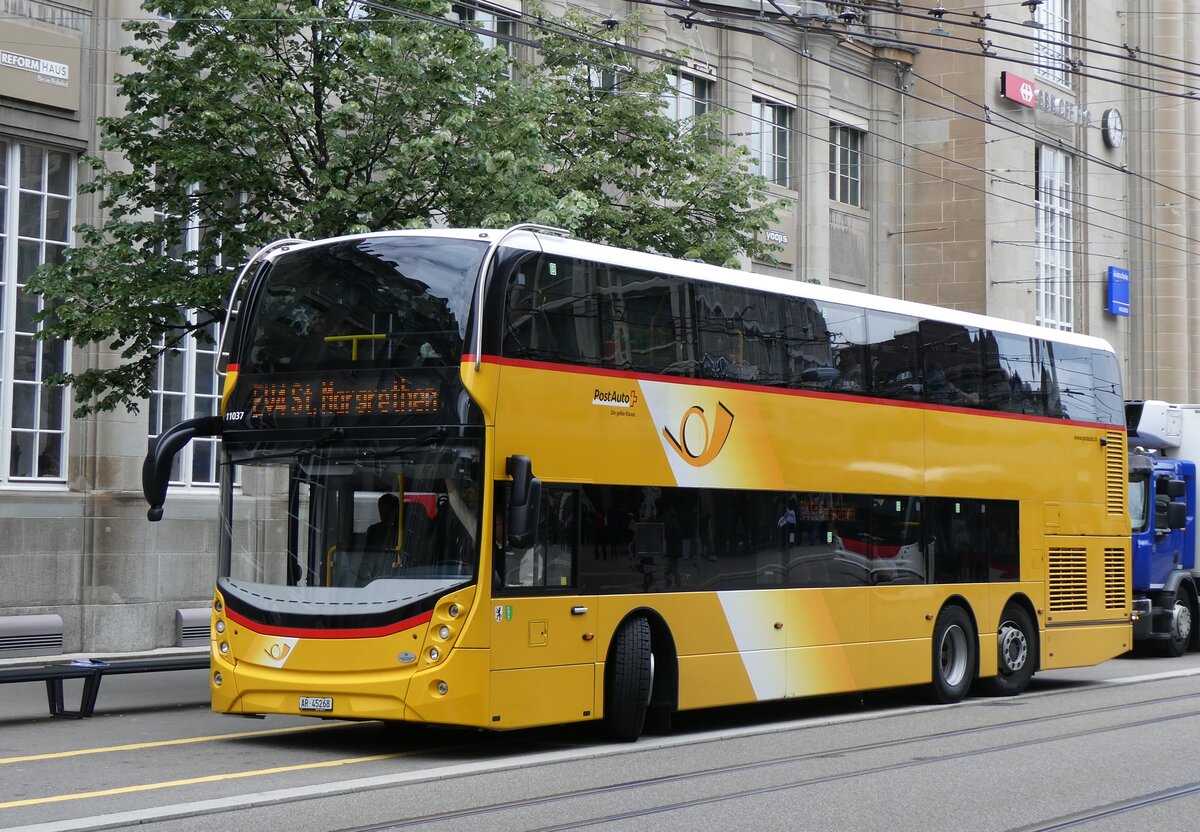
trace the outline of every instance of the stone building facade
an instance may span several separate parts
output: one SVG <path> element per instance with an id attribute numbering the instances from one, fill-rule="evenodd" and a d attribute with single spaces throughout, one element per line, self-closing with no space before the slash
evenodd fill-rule
<path id="1" fill-rule="evenodd" d="M 1110 340 L 1121 358 L 1127 396 L 1197 400 L 1200 383 L 1200 260 L 1196 257 L 1200 163 L 1200 104 L 1187 95 L 1195 79 L 1181 62 L 1200 25 L 1181 0 L 1147 4 L 1138 0 L 1043 0 L 1022 4 L 953 0 L 924 4 L 725 1 L 679 7 L 588 0 L 602 17 L 639 13 L 649 28 L 641 48 L 688 52 L 670 108 L 681 116 L 716 109 L 729 136 L 753 149 L 773 195 L 788 201 L 769 237 L 781 245 L 780 265 L 745 263 L 748 269 L 1093 334 Z M 76 192 L 87 171 L 79 159 L 98 148 L 97 118 L 120 110 L 108 79 L 121 68 L 122 20 L 147 14 L 129 0 L 0 0 L 0 506 L 0 643 L 4 620 L 38 613 L 60 616 L 66 652 L 143 650 L 175 643 L 175 611 L 206 605 L 214 578 L 216 541 L 214 445 L 188 449 L 166 521 L 147 523 L 139 475 L 148 439 L 166 425 L 211 408 L 216 388 L 212 353 L 193 343 L 163 363 L 156 397 L 139 410 L 72 419 L 68 397 L 39 383 L 50 372 L 116 361 L 105 350 L 40 343 L 33 338 L 37 301 L 19 291 L 32 270 L 72 243 L 71 225 L 96 218 L 97 205 Z M 502 36 L 522 7 L 507 1 L 454 6 L 452 12 Z"/>

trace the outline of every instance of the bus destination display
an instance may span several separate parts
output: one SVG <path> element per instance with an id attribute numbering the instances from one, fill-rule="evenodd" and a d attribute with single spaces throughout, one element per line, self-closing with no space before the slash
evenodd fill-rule
<path id="1" fill-rule="evenodd" d="M 249 418 L 306 418 L 330 416 L 350 417 L 435 415 L 439 407 L 439 389 L 435 383 L 395 376 L 373 385 L 366 385 L 352 379 L 324 377 L 314 379 L 258 381 L 249 386 L 245 416 Z"/>

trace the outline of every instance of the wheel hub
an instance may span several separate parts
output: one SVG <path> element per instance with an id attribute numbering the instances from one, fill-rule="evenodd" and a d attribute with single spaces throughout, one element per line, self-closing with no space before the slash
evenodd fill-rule
<path id="1" fill-rule="evenodd" d="M 1190 607 L 1182 601 L 1177 601 L 1174 607 L 1172 625 L 1173 636 L 1180 641 L 1186 641 L 1191 637 L 1192 619 Z"/>
<path id="2" fill-rule="evenodd" d="M 1001 626 L 998 637 L 1000 668 L 1004 674 L 1011 675 L 1021 670 L 1028 659 L 1028 642 L 1024 633 L 1013 622 L 1007 621 Z"/>
<path id="3" fill-rule="evenodd" d="M 967 672 L 967 637 L 961 627 L 951 626 L 945 632 L 941 641 L 939 653 L 941 674 L 946 683 L 952 687 L 959 685 L 963 680 Z"/>

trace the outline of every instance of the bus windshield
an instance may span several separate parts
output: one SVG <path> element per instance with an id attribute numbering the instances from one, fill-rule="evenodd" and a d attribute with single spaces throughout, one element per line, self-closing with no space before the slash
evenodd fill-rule
<path id="1" fill-rule="evenodd" d="M 487 245 L 481 241 L 434 237 L 404 236 L 380 237 L 371 236 L 302 249 L 279 257 L 251 302 L 255 307 L 253 326 L 240 362 L 242 372 L 275 373 L 302 370 L 357 369 L 382 366 L 397 369 L 420 367 L 457 367 L 461 357 L 473 288 Z"/>
<path id="2" fill-rule="evenodd" d="M 269 453 L 232 450 L 227 459 L 229 480 L 236 483 L 225 502 L 225 544 L 230 550 L 221 560 L 222 577 L 239 583 L 294 588 L 291 592 L 275 592 L 273 597 L 310 601 L 330 597 L 330 588 L 339 589 L 348 602 L 363 604 L 363 594 L 344 594 L 347 589 L 366 587 L 373 602 L 399 601 L 413 593 L 412 579 L 460 582 L 470 580 L 477 570 L 482 442 L 458 437 L 450 441 L 416 436 L 409 441 L 321 444 Z"/>

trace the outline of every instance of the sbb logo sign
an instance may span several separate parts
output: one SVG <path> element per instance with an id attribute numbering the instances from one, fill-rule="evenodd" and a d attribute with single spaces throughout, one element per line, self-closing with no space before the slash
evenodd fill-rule
<path id="1" fill-rule="evenodd" d="M 1001 73 L 1001 92 L 1003 97 L 1024 106 L 1032 108 L 1036 107 L 1036 88 L 1033 82 L 1006 71 Z"/>

